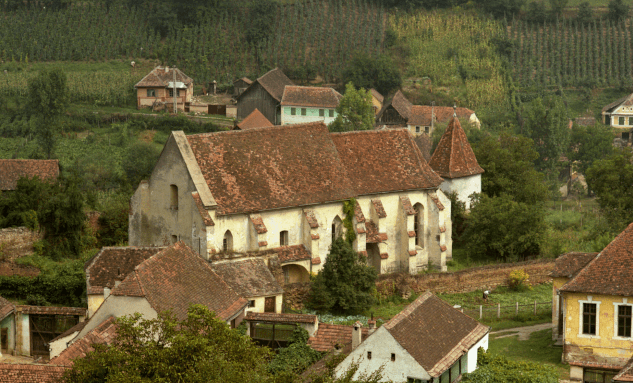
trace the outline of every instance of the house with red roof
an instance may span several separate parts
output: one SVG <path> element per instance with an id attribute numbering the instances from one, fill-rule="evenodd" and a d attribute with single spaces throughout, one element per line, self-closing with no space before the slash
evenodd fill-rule
<path id="1" fill-rule="evenodd" d="M 255 128 L 271 127 L 275 125 L 269 121 L 256 107 L 255 110 L 250 114 L 243 120 L 235 125 L 234 130 L 243 130 Z"/>
<path id="2" fill-rule="evenodd" d="M 451 382 L 458 381 L 463 373 L 469 373 L 477 369 L 477 352 L 479 348 L 487 349 L 490 328 L 485 326 L 454 308 L 431 293 L 427 291 L 389 321 L 374 331 L 362 342 L 362 332 L 352 333 L 352 350 L 347 356 L 335 369 L 335 375 L 340 378 L 355 363 L 359 367 L 353 378 L 362 374 L 368 375 L 381 368 L 383 379 L 398 382 Z M 358 340 L 354 342 L 355 334 Z"/>
<path id="3" fill-rule="evenodd" d="M 193 95 L 193 88 L 194 84 L 192 79 L 186 75 L 178 68 L 165 66 L 166 67 L 157 66 L 134 86 L 137 93 L 137 109 L 152 107 L 157 102 L 172 106 L 174 101 L 174 92 L 178 110 L 185 111 L 186 104 L 190 103 Z"/>
<path id="4" fill-rule="evenodd" d="M 236 97 L 237 103 L 237 120 L 243 120 L 257 108 L 265 117 L 269 121 L 276 125 L 281 124 L 281 108 L 280 104 L 282 99 L 285 86 L 294 84 L 279 68 L 275 68 L 254 81 Z"/>
<path id="5" fill-rule="evenodd" d="M 334 121 L 337 115 L 336 109 L 342 97 L 341 94 L 332 88 L 326 87 L 290 86 L 286 85 L 283 94 L 281 101 L 282 112 L 281 113 L 281 125 L 314 122 L 321 121 L 327 125 Z"/>
<path id="6" fill-rule="evenodd" d="M 429 164 L 434 171 L 444 179 L 439 188 L 448 194 L 456 192 L 459 200 L 465 203 L 467 211 L 470 209 L 470 195 L 481 192 L 481 174 L 485 172 L 478 164 L 477 160 L 464 131 L 456 114 L 455 113 L 445 132 L 442 136 L 438 145 L 430 159 Z"/>
<path id="7" fill-rule="evenodd" d="M 17 185 L 17 181 L 21 178 L 32 178 L 37 177 L 41 180 L 55 181 L 59 175 L 59 160 L 42 160 L 20 159 L 0 159 L 0 191 L 11 191 L 16 189 Z"/>
<path id="8" fill-rule="evenodd" d="M 429 263 L 444 270 L 452 252 L 450 209 L 450 201 L 439 187 L 444 180 L 428 165 L 408 129 L 396 129 L 331 133 L 322 121 L 304 124 L 288 125 L 185 136 L 184 132 L 172 132 L 149 180 L 141 182 L 130 202 L 129 244 L 135 246 L 164 246 L 181 240 L 206 259 L 211 260 L 275 253 L 283 271 L 285 282 L 308 280 L 311 272 L 318 272 L 326 260 L 331 243 L 344 233 L 344 202 L 355 200 L 354 212 L 350 216 L 356 236 L 353 249 L 368 257 L 368 262 L 381 273 L 400 271 L 415 273 L 428 267 Z"/>
<path id="9" fill-rule="evenodd" d="M 630 276 L 633 272 L 633 224 L 631 224 L 598 254 L 586 254 L 582 256 L 563 256 L 561 261 L 557 261 L 555 275 L 565 275 L 569 280 L 559 288 L 562 326 L 558 326 L 562 335 L 563 351 L 563 362 L 570 364 L 570 379 L 593 382 L 609 381 L 618 375 L 614 381 L 629 381 L 633 351 L 632 319 L 633 315 L 633 280 Z"/>

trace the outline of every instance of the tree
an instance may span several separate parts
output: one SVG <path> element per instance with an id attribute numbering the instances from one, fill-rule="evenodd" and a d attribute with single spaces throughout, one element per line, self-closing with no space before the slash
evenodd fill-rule
<path id="1" fill-rule="evenodd" d="M 480 5 L 485 13 L 490 14 L 497 18 L 501 19 L 507 17 L 511 17 L 517 14 L 521 11 L 521 8 L 525 2 L 525 0 L 476 0 Z"/>
<path id="2" fill-rule="evenodd" d="M 625 4 L 623 0 L 610 0 L 608 7 L 608 15 L 607 17 L 611 20 L 615 22 L 619 22 L 628 18 L 629 10 L 630 10 L 629 5 Z"/>
<path id="3" fill-rule="evenodd" d="M 258 0 L 253 2 L 249 10 L 249 20 L 245 32 L 247 41 L 251 44 L 258 44 L 267 40 L 272 33 L 275 27 L 275 17 L 278 11 L 278 3 L 272 0 Z"/>
<path id="4" fill-rule="evenodd" d="M 377 274 L 375 269 L 367 264 L 366 258 L 353 250 L 350 244 L 341 238 L 337 238 L 333 243 L 322 270 L 314 277 L 307 303 L 307 307 L 323 312 L 348 313 L 359 313 L 369 308 L 373 302 L 372 292 L 375 288 L 375 282 Z"/>
<path id="5" fill-rule="evenodd" d="M 596 194 L 598 203 L 604 214 L 613 225 L 614 231 L 618 232 L 627 224 L 633 221 L 633 182 L 633 155 L 630 151 L 624 150 L 620 150 L 604 159 L 595 161 L 588 169 L 586 174 L 586 178 L 589 188 Z"/>
<path id="6" fill-rule="evenodd" d="M 542 206 L 529 204 L 515 201 L 510 195 L 504 194 L 498 197 L 489 197 L 483 193 L 472 199 L 471 208 L 467 223 L 467 227 L 462 237 L 465 247 L 470 251 L 469 255 L 475 259 L 489 259 L 503 262 L 522 260 L 527 257 L 539 254 L 540 246 L 547 229 L 545 221 L 545 212 Z"/>
<path id="7" fill-rule="evenodd" d="M 521 361 L 511 361 L 501 355 L 495 355 L 480 348 L 478 351 L 478 367 L 474 372 L 463 375 L 462 382 L 486 383 L 558 383 L 558 378 L 557 373 L 553 367 L 540 363 Z"/>
<path id="8" fill-rule="evenodd" d="M 572 161 L 578 161 L 578 169 L 582 174 L 586 174 L 587 169 L 597 160 L 602 159 L 613 153 L 613 134 L 609 127 L 595 125 L 593 126 L 584 126 L 580 125 L 573 128 L 570 145 L 567 151 L 567 157 Z"/>
<path id="9" fill-rule="evenodd" d="M 111 345 L 94 345 L 95 349 L 84 358 L 75 360 L 73 367 L 64 374 L 64 381 L 68 383 L 81 382 L 137 382 L 146 381 L 179 382 L 267 382 L 270 378 L 266 370 L 267 362 L 273 354 L 269 349 L 256 346 L 249 338 L 230 328 L 203 305 L 191 305 L 185 319 L 179 322 L 171 313 L 163 313 L 156 319 L 143 319 L 140 314 L 117 319 L 117 337 Z"/>
<path id="10" fill-rule="evenodd" d="M 473 149 L 479 164 L 485 171 L 482 175 L 482 192 L 491 197 L 497 197 L 503 195 L 508 195 L 515 201 L 533 205 L 543 202 L 547 196 L 547 189 L 543 183 L 543 175 L 535 170 L 533 162 L 538 156 L 533 146 L 532 140 L 521 136 L 514 137 L 504 133 L 498 139 L 491 137 L 486 138 L 478 144 L 473 146 Z"/>
<path id="11" fill-rule="evenodd" d="M 343 71 L 341 75 L 341 80 L 346 84 L 352 82 L 355 86 L 369 90 L 373 88 L 386 97 L 389 92 L 399 87 L 403 81 L 397 66 L 389 56 L 382 54 L 376 56 L 372 56 L 363 52 L 357 52 L 348 65 Z"/>
<path id="12" fill-rule="evenodd" d="M 591 5 L 586 1 L 579 4 L 576 19 L 579 23 L 586 23 L 584 24 L 591 22 L 593 19 L 593 11 Z"/>
<path id="13" fill-rule="evenodd" d="M 568 5 L 568 0 L 549 0 L 551 12 L 554 18 L 561 17 L 563 13 L 564 8 Z"/>
<path id="14" fill-rule="evenodd" d="M 534 23 L 542 23 L 546 20 L 547 16 L 547 11 L 546 13 L 545 5 L 540 1 L 533 1 L 528 4 L 527 16 L 528 20 Z"/>
<path id="15" fill-rule="evenodd" d="M 338 115 L 334 121 L 330 124 L 329 131 L 337 132 L 361 130 L 369 130 L 373 128 L 375 117 L 372 105 L 371 93 L 361 88 L 357 90 L 351 82 L 346 85 L 346 90 L 336 109 Z"/>
<path id="16" fill-rule="evenodd" d="M 34 124 L 38 142 L 46 154 L 47 158 L 51 159 L 53 152 L 58 128 L 57 119 L 64 111 L 68 103 L 68 94 L 66 74 L 60 69 L 43 70 L 34 78 L 28 81 L 28 102 Z"/>
<path id="17" fill-rule="evenodd" d="M 127 177 L 127 181 L 133 188 L 137 187 L 140 181 L 148 177 L 151 173 L 158 159 L 160 152 L 155 146 L 149 143 L 142 142 L 138 142 L 127 148 L 125 156 L 122 161 L 122 167 Z"/>
<path id="18" fill-rule="evenodd" d="M 296 327 L 290 339 L 287 347 L 280 348 L 268 365 L 268 371 L 272 374 L 278 376 L 282 380 L 285 378 L 293 377 L 293 375 L 302 372 L 322 357 L 322 353 L 314 350 L 308 344 L 309 335 L 307 331 L 301 327 Z"/>

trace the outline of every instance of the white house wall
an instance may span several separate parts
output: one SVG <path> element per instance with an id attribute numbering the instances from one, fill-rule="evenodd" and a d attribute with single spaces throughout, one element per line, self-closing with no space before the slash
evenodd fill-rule
<path id="1" fill-rule="evenodd" d="M 380 367 L 384 367 L 382 374 L 383 377 L 381 381 L 406 382 L 409 377 L 425 381 L 430 379 L 430 375 L 423 368 L 392 336 L 384 327 L 380 327 L 345 358 L 336 368 L 334 373 L 337 378 L 342 376 L 355 362 L 360 367 L 353 377 L 356 379 L 362 374 L 368 375 L 379 369 Z M 391 353 L 395 354 L 395 361 L 391 360 Z M 368 352 L 371 352 L 371 359 L 368 359 Z"/>
<path id="2" fill-rule="evenodd" d="M 67 344 L 74 338 L 78 335 L 79 331 L 75 331 L 69 335 L 58 339 L 49 343 L 49 358 L 52 359 L 58 356 L 63 351 L 67 348 Z"/>
<path id="3" fill-rule="evenodd" d="M 255 305 L 251 307 L 249 307 L 244 311 L 249 312 L 261 313 L 265 312 L 265 302 L 266 296 L 260 297 L 247 297 L 246 299 L 250 301 L 254 301 Z M 283 307 L 283 294 L 275 295 L 275 313 L 282 313 Z"/>
<path id="4" fill-rule="evenodd" d="M 335 120 L 337 114 L 334 108 L 323 108 L 292 106 L 283 106 L 281 109 L 281 125 L 307 123 L 321 121 L 328 125 Z M 301 115 L 301 109 L 306 108 L 306 116 Z M 295 108 L 296 112 L 296 116 L 291 114 L 291 108 Z M 319 116 L 319 111 L 320 109 L 324 110 L 324 116 Z M 333 110 L 333 117 L 329 117 L 329 110 Z"/>
<path id="5" fill-rule="evenodd" d="M 479 348 L 483 348 L 484 350 L 488 350 L 489 337 L 488 333 L 468 351 L 467 356 L 467 372 L 470 373 L 474 371 L 477 367 L 477 352 Z"/>
<path id="6" fill-rule="evenodd" d="M 472 176 L 449 179 L 445 179 L 440 186 L 440 188 L 444 193 L 448 194 L 454 191 L 457 192 L 458 199 L 466 204 L 466 210 L 470 210 L 470 200 L 469 196 L 474 193 L 481 193 L 481 174 L 472 175 Z"/>

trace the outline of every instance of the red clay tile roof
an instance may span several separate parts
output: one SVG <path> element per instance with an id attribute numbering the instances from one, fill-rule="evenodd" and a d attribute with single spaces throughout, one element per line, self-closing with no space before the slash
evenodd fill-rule
<path id="1" fill-rule="evenodd" d="M 192 192 L 192 198 L 193 198 L 199 213 L 202 219 L 204 224 L 207 226 L 215 226 L 214 222 L 209 214 L 209 212 L 205 209 L 198 192 Z"/>
<path id="2" fill-rule="evenodd" d="M 187 85 L 191 84 L 193 80 L 182 72 L 179 68 L 169 68 L 169 71 L 167 72 L 164 67 L 158 66 L 136 84 L 135 87 L 167 87 L 169 83 L 174 81 L 174 71 L 176 74 L 176 82 L 181 82 Z"/>
<path id="3" fill-rule="evenodd" d="M 343 325 L 338 325 L 323 323 L 319 323 L 318 329 L 314 337 L 309 338 L 308 343 L 314 350 L 322 352 L 329 351 L 333 349 L 341 349 L 346 345 L 352 342 L 352 336 L 353 326 Z M 368 328 L 361 328 L 362 333 L 361 334 L 362 340 L 366 339 L 368 335 Z"/>
<path id="4" fill-rule="evenodd" d="M 350 199 L 355 194 L 344 171 L 335 146 L 325 125 L 321 122 L 307 124 L 278 126 L 266 128 L 202 134 L 186 136 L 211 192 L 217 203 L 219 214 L 230 214 L 251 212 L 284 207 L 298 206 Z"/>
<path id="5" fill-rule="evenodd" d="M 243 260 L 234 260 L 226 262 L 219 262 L 210 264 L 212 268 L 236 293 L 245 298 L 249 298 L 274 295 L 283 294 L 283 289 L 277 282 L 271 272 L 266 265 L 263 259 L 259 258 L 251 258 Z"/>
<path id="6" fill-rule="evenodd" d="M 380 199 L 372 199 L 371 202 L 379 218 L 385 218 L 387 215 L 385 210 Z"/>
<path id="7" fill-rule="evenodd" d="M 311 259 L 311 264 L 317 265 L 321 263 L 320 257 L 316 257 Z"/>
<path id="8" fill-rule="evenodd" d="M 87 312 L 87 308 L 73 307 L 66 307 L 44 306 L 17 305 L 16 305 L 16 311 L 20 311 L 25 314 L 52 315 L 72 315 L 85 316 Z"/>
<path id="9" fill-rule="evenodd" d="M 269 121 L 256 107 L 255 110 L 248 115 L 244 120 L 237 124 L 236 129 L 247 130 L 245 129 L 261 128 L 265 128 L 274 126 L 274 124 Z"/>
<path id="10" fill-rule="evenodd" d="M 440 211 L 444 210 L 445 208 L 435 193 L 432 193 L 429 195 L 432 200 Z"/>
<path id="11" fill-rule="evenodd" d="M 442 177 L 449 179 L 469 176 L 483 173 L 484 171 L 478 164 L 474 153 L 462 128 L 457 118 L 453 118 L 441 139 L 429 162 L 429 164 L 434 171 Z"/>
<path id="12" fill-rule="evenodd" d="M 436 122 L 442 123 L 449 122 L 455 112 L 458 118 L 468 120 L 474 112 L 470 109 L 459 107 L 455 109 L 449 106 L 435 106 L 435 107 L 423 105 L 416 105 L 412 106 L 410 115 L 408 121 L 408 125 L 431 126 L 431 116 L 434 115 Z"/>
<path id="13" fill-rule="evenodd" d="M 4 298 L 0 296 L 0 321 L 10 314 L 14 311 L 15 307 L 11 302 Z"/>
<path id="14" fill-rule="evenodd" d="M 318 222 L 315 215 L 314 216 L 314 212 L 311 210 L 306 209 L 305 211 L 304 209 L 304 214 L 308 223 L 311 229 L 312 228 L 318 228 L 319 226 Z"/>
<path id="15" fill-rule="evenodd" d="M 388 253 L 380 253 L 380 255 L 379 255 L 381 259 L 387 259 L 389 258 Z"/>
<path id="16" fill-rule="evenodd" d="M 438 187 L 443 180 L 430 167 L 423 158 L 412 137 L 408 130 L 404 129 L 360 131 L 338 133 L 332 133 L 332 139 L 336 145 L 341 162 L 341 166 L 347 168 L 347 174 L 351 181 L 351 185 L 359 195 L 375 194 L 379 193 L 420 189 L 433 189 Z"/>
<path id="17" fill-rule="evenodd" d="M 273 252 L 277 253 L 280 263 L 284 263 L 305 260 L 311 258 L 311 255 L 304 245 L 294 245 L 292 246 L 285 246 L 272 249 Z"/>
<path id="18" fill-rule="evenodd" d="M 85 357 L 89 352 L 94 351 L 93 344 L 104 344 L 108 345 L 113 343 L 117 335 L 117 326 L 115 322 L 115 318 L 111 316 L 89 332 L 83 337 L 73 343 L 56 357 L 50 360 L 49 365 L 58 365 L 72 367 L 74 359 Z"/>
<path id="19" fill-rule="evenodd" d="M 177 319 L 182 320 L 186 317 L 189 304 L 204 304 L 222 320 L 228 320 L 246 306 L 247 301 L 239 296 L 222 278 L 212 270 L 211 266 L 189 247 L 182 242 L 177 242 L 154 255 L 136 267 L 133 273 L 129 274 L 123 282 L 112 290 L 113 295 L 137 296 L 141 294 L 146 298 L 151 306 L 159 313 L 169 310 L 173 312 Z"/>
<path id="20" fill-rule="evenodd" d="M 411 114 L 411 110 L 413 106 L 410 101 L 406 98 L 400 90 L 398 90 L 393 97 L 383 108 L 390 106 L 391 104 L 397 112 L 406 120 L 408 120 Z"/>
<path id="21" fill-rule="evenodd" d="M 281 101 L 281 106 L 302 106 L 309 107 L 332 108 L 336 108 L 340 101 L 342 95 L 333 89 L 328 87 L 319 87 L 291 86 L 287 85 L 285 87 Z"/>
<path id="22" fill-rule="evenodd" d="M 366 221 L 366 220 L 362 211 L 362 209 L 359 203 L 357 201 L 356 204 L 354 208 L 354 212 L 355 218 L 358 223 L 362 223 Z"/>
<path id="23" fill-rule="evenodd" d="M 295 323 L 315 323 L 319 320 L 316 315 L 302 314 L 276 313 L 265 313 L 247 312 L 245 319 L 249 321 L 269 322 L 294 324 Z"/>
<path id="24" fill-rule="evenodd" d="M 385 241 L 389 238 L 386 233 L 379 233 L 376 224 L 372 221 L 366 221 L 365 226 L 367 231 L 366 238 L 366 243 L 380 243 Z"/>
<path id="25" fill-rule="evenodd" d="M 29 364 L 18 364 L 0 363 L 0 383 L 51 383 L 60 381 L 61 377 L 67 369 L 66 367 L 49 365 Z"/>
<path id="26" fill-rule="evenodd" d="M 258 244 L 259 248 L 260 247 L 268 246 L 268 242 L 266 241 L 259 241 Z"/>
<path id="27" fill-rule="evenodd" d="M 319 234 L 311 234 L 311 238 L 312 240 L 316 240 L 320 238 Z"/>
<path id="28" fill-rule="evenodd" d="M 376 98 L 381 104 L 384 100 L 384 96 L 382 95 L 376 90 L 372 88 L 371 87 L 370 91 L 373 97 Z"/>
<path id="29" fill-rule="evenodd" d="M 84 320 L 67 330 L 50 341 L 49 343 L 68 336 L 71 335 L 76 332 L 80 332 L 86 325 L 88 322 L 88 320 Z"/>
<path id="30" fill-rule="evenodd" d="M 409 197 L 405 196 L 400 196 L 400 199 L 404 210 L 407 215 L 415 215 L 415 211 L 412 206 L 410 201 Z"/>
<path id="31" fill-rule="evenodd" d="M 551 274 L 552 277 L 565 277 L 570 278 L 574 276 L 593 259 L 595 258 L 598 253 L 594 252 L 593 253 L 571 252 L 559 256 L 556 260 L 554 269 Z"/>
<path id="32" fill-rule="evenodd" d="M 10 159 L 0 159 L 0 190 L 15 190 L 17 186 L 17 182 L 21 177 L 32 178 L 36 176 L 41 180 L 53 180 L 57 178 L 59 174 L 59 160 L 32 160 Z"/>
<path id="33" fill-rule="evenodd" d="M 457 310 L 431 293 L 427 291 L 389 321 L 383 325 L 400 345 L 433 377 L 438 377 L 480 340 L 489 332 L 489 327 L 483 325 Z"/>
<path id="34" fill-rule="evenodd" d="M 429 162 L 431 157 L 431 153 L 432 143 L 429 135 L 425 134 L 421 134 L 414 138 L 414 140 L 419 149 L 422 154 L 423 157 L 427 163 Z"/>
<path id="35" fill-rule="evenodd" d="M 107 287 L 111 289 L 115 287 L 115 281 L 123 281 L 127 275 L 133 271 L 135 267 L 147 259 L 164 249 L 164 247 L 104 247 L 94 256 L 85 263 L 84 269 L 88 278 L 87 282 L 88 290 L 88 294 L 103 294 L 103 288 Z"/>
<path id="36" fill-rule="evenodd" d="M 253 225 L 254 225 L 255 229 L 258 234 L 262 234 L 267 232 L 267 229 L 260 214 L 254 214 L 254 215 L 250 215 L 249 218 Z"/>
<path id="37" fill-rule="evenodd" d="M 285 85 L 295 85 L 279 68 L 275 68 L 265 74 L 259 78 L 249 86 L 249 88 L 255 84 L 255 83 L 259 83 L 273 98 L 279 102 L 281 101 L 283 94 Z M 246 91 L 238 96 L 238 100 L 242 95 L 246 93 Z"/>
<path id="38" fill-rule="evenodd" d="M 576 276 L 563 286 L 560 290 L 568 292 L 579 292 L 609 295 L 628 296 L 633 295 L 633 278 L 630 277 L 633 272 L 633 222 L 631 224 L 581 270 L 580 270 Z"/>
<path id="39" fill-rule="evenodd" d="M 633 382 L 633 358 L 631 358 L 628 362 L 613 379 L 613 382 Z"/>

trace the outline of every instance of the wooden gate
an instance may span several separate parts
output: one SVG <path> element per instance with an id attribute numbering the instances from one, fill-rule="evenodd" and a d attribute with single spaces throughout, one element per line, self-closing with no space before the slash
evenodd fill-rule
<path id="1" fill-rule="evenodd" d="M 272 297 L 266 297 L 265 300 L 265 307 L 264 311 L 267 312 L 275 312 L 276 301 L 276 297 L 274 296 Z"/>
<path id="2" fill-rule="evenodd" d="M 32 356 L 43 356 L 48 358 L 49 352 L 48 343 L 53 339 L 75 325 L 79 322 L 78 316 L 54 315 L 45 315 L 29 314 L 30 344 L 30 352 Z"/>
<path id="3" fill-rule="evenodd" d="M 226 115 L 226 105 L 208 105 L 208 114 L 213 115 Z"/>

